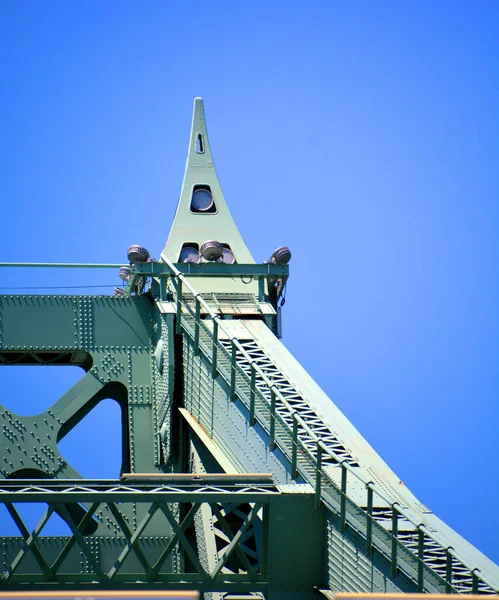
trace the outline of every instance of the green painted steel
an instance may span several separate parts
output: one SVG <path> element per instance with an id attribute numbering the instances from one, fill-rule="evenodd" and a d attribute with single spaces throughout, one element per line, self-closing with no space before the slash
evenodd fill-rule
<path id="1" fill-rule="evenodd" d="M 320 576 L 323 567 L 320 547 L 311 554 L 307 545 L 295 544 L 287 532 L 298 521 L 302 523 L 300 532 L 305 539 L 320 540 L 323 529 L 323 515 L 314 509 L 312 489 L 280 489 L 271 484 L 253 483 L 250 479 L 237 483 L 211 482 L 207 480 L 202 488 L 192 478 L 190 483 L 161 482 L 146 479 L 139 484 L 114 481 L 52 483 L 45 480 L 27 482 L 11 481 L 0 485 L 0 503 L 6 506 L 22 537 L 2 538 L 4 571 L 0 581 L 0 587 L 11 589 L 39 589 L 41 583 L 44 590 L 76 587 L 80 589 L 154 589 L 167 587 L 171 589 L 197 589 L 201 591 L 243 591 L 249 589 L 266 593 L 278 588 L 296 592 L 306 592 Z M 206 570 L 199 560 L 191 529 L 197 514 L 205 508 L 214 514 L 213 526 L 223 529 L 227 542 L 213 570 Z M 18 503 L 46 503 L 48 509 L 33 532 L 29 532 L 16 507 Z M 103 512 L 119 526 L 120 535 L 100 536 L 88 533 L 88 528 Z M 71 536 L 43 537 L 43 531 L 54 512 L 64 518 L 71 529 Z M 261 520 L 264 526 L 257 544 L 258 558 L 251 557 L 244 548 L 254 531 L 254 522 Z M 178 547 L 189 559 L 182 562 L 191 568 L 183 571 L 171 568 L 175 561 L 168 560 Z M 127 508 L 145 507 L 137 523 L 131 524 L 127 518 Z M 300 581 L 292 581 L 282 573 L 283 564 L 300 572 Z M 75 518 L 76 508 L 85 502 L 89 507 L 82 518 Z M 82 558 L 86 568 L 81 571 Z"/>
<path id="2" fill-rule="evenodd" d="M 155 277 L 176 275 L 177 271 L 188 277 L 252 277 L 265 279 L 288 276 L 289 272 L 289 265 L 265 264 L 226 264 L 218 262 L 209 262 L 197 264 L 189 263 L 177 263 L 174 268 L 170 263 L 163 262 L 161 263 L 138 263 L 134 265 L 134 269 L 138 274 Z"/>
<path id="3" fill-rule="evenodd" d="M 0 501 L 20 535 L 0 538 L 2 557 L 0 589 L 199 589 L 210 600 L 220 600 L 225 592 L 269 598 L 313 598 L 319 590 L 370 592 L 490 593 L 499 589 L 499 569 L 419 503 L 278 341 L 278 299 L 289 274 L 288 265 L 255 264 L 234 223 L 215 174 L 201 99 L 196 98 L 186 170 L 176 215 L 160 261 L 133 264 L 123 296 L 0 296 L 0 365 L 78 365 L 86 371 L 84 377 L 42 414 L 25 418 L 1 407 L 0 466 Z M 105 397 L 118 401 L 122 414 L 122 479 L 114 481 L 85 481 L 59 451 L 57 444 Z M 206 241 L 219 243 L 236 258 L 233 264 L 198 258 Z M 18 506 L 27 503 L 47 505 L 46 511 L 32 531 L 24 521 Z M 117 268 L 122 265 L 0 263 L 0 267 Z M 67 537 L 43 535 L 54 516 L 64 521 L 71 532 Z M 187 244 L 189 251 L 200 262 L 181 262 L 181 251 Z"/>
<path id="4" fill-rule="evenodd" d="M 277 439 L 277 445 L 288 458 L 292 471 L 294 462 L 304 479 L 317 487 L 321 485 L 321 499 L 333 517 L 331 521 L 340 533 L 347 535 L 349 539 L 356 538 L 355 552 L 365 552 L 376 568 L 379 591 L 389 589 L 389 579 L 394 583 L 394 590 L 413 591 L 422 586 L 427 593 L 442 593 L 471 592 L 472 576 L 477 577 L 477 572 L 466 568 L 462 558 L 455 548 L 447 548 L 440 546 L 436 534 L 416 520 L 411 512 L 386 496 L 382 488 L 365 478 L 343 457 L 324 445 L 281 393 L 280 389 L 260 371 L 261 381 L 268 391 L 266 396 L 243 368 L 239 367 L 236 377 L 236 395 L 248 410 L 248 425 L 251 421 L 252 398 L 256 396 L 256 419 L 267 433 L 268 439 L 272 442 L 273 416 L 272 399 L 275 393 L 288 413 L 300 427 L 301 435 L 296 442 L 296 429 L 280 418 L 280 435 Z M 385 528 L 363 508 L 350 499 L 347 484 L 347 475 L 351 476 L 350 487 L 357 480 L 364 487 L 366 499 L 362 506 L 368 505 L 373 489 L 379 499 L 384 501 L 392 522 L 392 531 Z M 254 355 L 248 355 L 241 343 L 226 331 L 231 346 L 219 345 L 220 356 L 225 355 L 225 361 L 219 362 L 218 377 L 224 380 L 226 389 L 230 389 L 232 354 L 229 348 L 234 345 L 240 349 L 239 364 L 245 355 L 247 364 L 251 364 L 251 373 L 259 371 Z M 393 524 L 400 511 L 405 517 L 410 531 L 415 531 L 417 539 L 426 538 L 432 550 L 426 554 L 419 549 L 414 552 L 407 540 L 399 539 L 397 528 Z M 200 348 L 207 365 L 211 362 L 212 331 L 204 318 L 197 326 L 202 331 Z M 341 466 L 341 485 L 333 479 L 329 470 L 321 466 L 323 452 L 331 458 L 333 463 Z M 438 565 L 440 552 L 451 552 L 454 557 L 454 569 L 450 575 Z M 495 584 L 484 575 L 479 590 L 483 593 L 491 593 Z M 303 441 L 307 438 L 316 440 L 316 446 L 321 449 L 319 455 L 313 453 Z M 194 324 L 184 317 L 183 330 L 192 339 Z M 217 434 L 212 423 L 204 422 L 201 414 L 200 421 L 216 440 Z M 231 323 L 222 321 L 212 312 L 211 317 L 223 331 Z M 184 302 L 185 311 L 192 316 L 192 308 Z M 342 589 L 349 589 L 343 579 Z M 207 406 L 207 414 L 212 413 Z"/>
<path id="5" fill-rule="evenodd" d="M 195 98 L 194 107 L 187 161 L 182 189 L 176 212 L 169 236 L 162 254 L 162 259 L 167 259 L 174 263 L 179 262 L 178 258 L 183 244 L 188 243 L 197 244 L 199 248 L 208 240 L 217 240 L 230 246 L 238 263 L 243 264 L 250 264 L 255 262 L 242 238 L 240 233 L 231 215 L 223 194 L 215 169 L 207 132 L 203 103 L 202 98 Z M 209 190 L 214 202 L 212 211 L 195 212 L 192 201 L 196 188 Z"/>
<path id="6" fill-rule="evenodd" d="M 332 522 L 339 532 L 345 533 L 348 528 L 350 536 L 355 535 L 357 546 L 364 549 L 367 535 L 367 517 L 366 512 L 347 497 L 347 465 L 342 466 L 342 480 L 341 489 L 337 488 L 335 483 L 318 460 L 298 438 L 298 468 L 304 480 L 308 481 L 316 487 L 315 499 L 316 507 L 318 494 L 333 517 Z M 443 593 L 450 586 L 444 579 L 422 562 L 418 566 L 418 559 L 388 531 L 371 518 L 371 530 L 375 531 L 371 553 L 375 553 L 379 569 L 385 568 L 385 578 L 389 572 L 389 578 L 397 582 L 403 591 L 414 591 L 414 585 L 417 580 L 417 571 L 420 567 L 427 572 L 425 591 L 432 593 Z M 266 432 L 268 443 L 274 443 L 289 460 L 291 465 L 293 458 L 293 434 L 283 419 L 272 410 L 273 385 L 268 381 L 270 394 L 268 399 L 257 387 L 254 391 L 256 399 L 256 421 Z M 210 394 L 204 395 L 205 411 L 199 411 L 192 405 L 188 406 L 197 417 L 201 424 L 220 446 L 224 443 L 213 424 L 209 401 L 217 396 Z M 220 360 L 217 375 L 229 395 L 231 375 L 230 376 L 231 354 L 227 348 L 220 343 L 219 350 L 221 355 L 225 355 L 225 361 Z M 251 381 L 240 367 L 236 376 L 236 392 L 239 400 L 249 408 L 250 389 Z M 202 341 L 200 345 L 201 355 L 208 366 L 213 355 L 211 347 L 213 342 L 212 333 L 202 320 L 199 327 L 207 344 Z M 192 321 L 184 317 L 183 326 L 185 333 L 192 339 L 194 329 Z M 321 452 L 331 454 L 331 450 L 318 442 Z M 243 468 L 235 456 L 230 454 L 235 465 Z M 340 457 L 335 456 L 335 461 L 339 464 L 344 463 Z M 397 555 L 403 557 L 396 565 Z M 201 358 L 198 358 L 199 365 L 201 369 Z M 201 377 L 200 373 L 192 379 Z M 302 420 L 302 428 L 306 427 Z M 238 344 L 237 339 L 232 342 Z M 277 421 L 277 435 L 275 435 Z M 219 321 L 220 328 L 223 322 Z"/>
<path id="7" fill-rule="evenodd" d="M 179 263 L 180 253 L 185 245 L 196 248 L 200 251 L 204 243 L 210 240 L 216 240 L 232 252 L 237 265 L 243 265 L 247 268 L 255 262 L 240 233 L 233 219 L 225 199 L 216 173 L 207 131 L 203 102 L 201 98 L 195 98 L 188 153 L 183 183 L 173 223 L 167 240 L 161 255 L 161 261 Z M 231 280 L 215 278 L 205 282 L 203 278 L 198 284 L 199 292 L 252 293 L 258 296 L 258 280 L 252 281 L 244 278 Z M 208 209 L 196 210 L 195 203 L 195 194 L 203 191 L 210 193 L 213 204 Z M 202 267 L 211 268 L 206 263 L 202 263 Z M 199 265 L 192 265 L 194 270 Z"/>

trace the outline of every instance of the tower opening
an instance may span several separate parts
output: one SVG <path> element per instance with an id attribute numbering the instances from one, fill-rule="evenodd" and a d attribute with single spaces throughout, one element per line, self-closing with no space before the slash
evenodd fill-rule
<path id="1" fill-rule="evenodd" d="M 203 137 L 201 133 L 198 133 L 197 135 L 196 146 L 196 152 L 200 154 L 204 153 L 204 146 Z"/>
<path id="2" fill-rule="evenodd" d="M 211 189 L 208 185 L 195 185 L 192 192 L 190 211 L 196 213 L 216 213 L 216 208 Z"/>
<path id="3" fill-rule="evenodd" d="M 178 262 L 183 263 L 198 263 L 200 260 L 199 245 L 194 242 L 187 242 L 183 244 L 180 254 Z"/>

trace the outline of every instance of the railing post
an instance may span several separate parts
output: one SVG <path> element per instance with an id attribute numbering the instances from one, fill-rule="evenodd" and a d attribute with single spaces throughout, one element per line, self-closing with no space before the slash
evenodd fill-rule
<path id="1" fill-rule="evenodd" d="M 321 496 L 321 488 L 322 472 L 321 474 L 322 466 L 322 449 L 321 444 L 319 439 L 316 445 L 316 458 L 317 456 L 316 464 L 316 471 L 315 494 L 315 507 L 317 510 L 320 506 Z"/>
<path id="2" fill-rule="evenodd" d="M 272 451 L 275 447 L 275 421 L 276 399 L 275 392 L 272 386 L 270 389 L 271 393 L 270 419 L 270 428 L 269 426 L 270 432 L 269 447 Z"/>
<path id="3" fill-rule="evenodd" d="M 340 531 L 344 531 L 346 524 L 346 504 L 347 482 L 347 470 L 346 468 L 342 463 L 341 468 L 341 487 L 340 510 Z"/>
<path id="4" fill-rule="evenodd" d="M 196 295 L 195 302 L 195 312 L 194 335 L 194 353 L 196 357 L 199 353 L 199 348 L 200 326 L 200 302 L 198 297 Z"/>
<path id="5" fill-rule="evenodd" d="M 217 375 L 217 354 L 218 332 L 218 322 L 215 320 L 213 320 L 213 335 L 212 358 L 212 377 L 215 379 Z"/>
<path id="6" fill-rule="evenodd" d="M 293 420 L 292 439 L 292 445 L 291 468 L 291 476 L 294 481 L 297 477 L 297 460 L 298 438 L 298 421 L 296 411 L 292 416 Z"/>
<path id="7" fill-rule="evenodd" d="M 418 531 L 418 592 L 422 594 L 424 587 L 424 533 L 420 528 Z"/>
<path id="8" fill-rule="evenodd" d="M 263 303 L 264 299 L 264 278 L 260 276 L 259 278 L 258 276 L 258 301 Z"/>
<path id="9" fill-rule="evenodd" d="M 232 340 L 231 343 L 232 354 L 231 355 L 231 371 L 230 394 L 230 400 L 233 401 L 235 400 L 236 392 L 236 354 L 237 348 L 234 340 Z"/>
<path id="10" fill-rule="evenodd" d="M 452 556 L 448 548 L 446 551 L 446 593 L 451 593 L 452 579 Z"/>
<path id="11" fill-rule="evenodd" d="M 367 487 L 367 511 L 366 534 L 366 552 L 368 557 L 372 557 L 372 533 L 373 495 L 373 490 L 369 487 Z"/>
<path id="12" fill-rule="evenodd" d="M 398 512 L 395 506 L 392 506 L 392 533 L 391 556 L 391 574 L 392 578 L 395 578 L 397 574 L 397 549 L 398 524 Z"/>
<path id="13" fill-rule="evenodd" d="M 178 279 L 177 282 L 177 293 L 176 316 L 176 333 L 179 334 L 181 333 L 181 322 L 182 300 L 182 280 Z"/>
<path id="14" fill-rule="evenodd" d="M 255 367 L 252 362 L 250 365 L 251 370 L 250 387 L 250 396 L 249 419 L 249 423 L 252 427 L 255 423 L 255 396 L 256 374 Z"/>

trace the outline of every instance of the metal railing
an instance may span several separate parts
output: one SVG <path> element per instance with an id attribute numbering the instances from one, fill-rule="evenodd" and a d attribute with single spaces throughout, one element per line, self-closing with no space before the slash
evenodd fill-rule
<path id="1" fill-rule="evenodd" d="M 176 311 L 176 332 L 181 333 L 183 329 L 193 341 L 195 355 L 202 351 L 211 364 L 211 374 L 215 379 L 220 374 L 226 382 L 232 401 L 237 397 L 247 406 L 250 425 L 258 421 L 268 434 L 270 448 L 277 446 L 290 461 L 292 473 L 300 472 L 303 478 L 315 487 L 317 505 L 322 501 L 337 514 L 339 529 L 344 531 L 347 525 L 364 538 L 366 555 L 371 556 L 374 548 L 390 562 L 392 578 L 399 570 L 415 582 L 417 590 L 432 593 L 459 593 L 452 583 L 452 569 L 447 568 L 445 579 L 424 561 L 424 535 L 431 539 L 451 557 L 465 565 L 464 561 L 453 548 L 448 547 L 409 510 L 396 501 L 391 501 L 376 484 L 362 475 L 343 458 L 326 446 L 288 402 L 275 385 L 246 351 L 238 339 L 229 332 L 223 322 L 175 265 L 163 257 L 169 268 L 175 293 Z M 417 555 L 407 548 L 397 537 L 399 518 L 404 518 L 414 527 L 419 537 Z M 392 509 L 392 531 L 387 530 L 376 521 L 372 514 L 374 493 Z M 366 487 L 366 512 L 348 497 L 347 474 L 351 474 Z M 324 455 L 330 456 L 341 469 L 341 485 L 340 490 L 322 465 Z M 472 594 L 479 591 L 478 585 L 481 581 L 493 594 L 494 586 L 476 569 L 467 567 L 473 580 Z M 238 351 L 250 363 L 252 373 L 249 377 L 237 363 Z M 300 432 L 305 434 L 317 444 L 315 455 L 300 441 Z M 277 402 L 290 413 L 294 425 L 290 428 L 277 409 Z M 255 382 L 256 373 L 270 391 L 270 402 L 258 388 Z M 231 352 L 218 340 L 220 331 L 230 341 Z M 183 301 L 183 288 L 190 292 L 190 302 Z M 206 319 L 201 319 L 201 307 L 212 327 L 211 331 L 206 324 Z M 229 372 L 221 362 L 227 364 L 229 360 Z M 205 340 L 201 341 L 201 331 L 205 334 Z M 207 347 L 206 340 L 210 341 L 211 347 Z"/>
<path id="2" fill-rule="evenodd" d="M 338 514 L 340 529 L 349 526 L 365 538 L 366 552 L 370 556 L 373 546 L 391 562 L 393 574 L 399 569 L 416 582 L 418 590 L 458 592 L 452 584 L 454 560 L 468 569 L 472 584 L 471 593 L 482 591 L 496 591 L 493 583 L 475 567 L 467 567 L 465 561 L 454 548 L 447 546 L 434 531 L 429 531 L 412 511 L 389 499 L 377 485 L 363 476 L 343 458 L 326 446 L 301 417 L 247 352 L 237 338 L 230 334 L 208 304 L 189 282 L 186 276 L 203 276 L 202 273 L 193 273 L 185 266 L 180 270 L 163 255 L 163 263 L 140 263 L 136 265 L 126 289 L 129 296 L 138 277 L 158 277 L 160 284 L 160 299 L 166 299 L 166 279 L 172 281 L 175 291 L 177 334 L 184 330 L 190 336 L 197 353 L 203 345 L 203 352 L 210 362 L 213 376 L 222 375 L 229 387 L 232 400 L 238 396 L 248 407 L 250 425 L 258 420 L 269 436 L 269 445 L 279 447 L 290 461 L 292 472 L 300 471 L 302 476 L 315 487 L 317 502 L 321 499 Z M 67 263 L 27 263 L 1 262 L 0 267 L 44 268 L 119 269 L 123 264 Z M 423 560 L 425 535 L 446 553 L 446 577 L 442 577 Z M 417 556 L 397 539 L 397 524 L 400 516 L 413 525 L 418 536 Z M 372 517 L 373 493 L 378 496 L 392 508 L 392 532 L 385 529 Z M 347 495 L 347 473 L 359 480 L 366 488 L 366 511 L 355 504 Z M 341 469 L 341 484 L 340 489 L 323 467 L 324 456 L 329 456 Z M 274 275 L 268 270 L 258 270 L 259 265 L 251 265 L 259 282 L 260 297 L 264 279 Z M 250 378 L 237 363 L 237 352 L 241 353 L 252 367 Z M 270 401 L 261 392 L 255 382 L 256 373 L 270 391 Z M 316 445 L 315 455 L 301 442 L 300 435 L 307 435 Z M 230 353 L 219 341 L 218 335 L 221 330 L 231 343 Z M 288 411 L 292 419 L 291 428 L 282 418 L 278 411 L 283 408 Z M 191 293 L 194 306 L 183 300 L 183 287 Z M 211 349 L 201 342 L 201 329 L 211 340 Z M 230 360 L 230 373 L 219 367 L 219 361 Z M 183 307 L 193 319 L 192 329 L 182 313 Z M 200 308 L 212 323 L 212 331 L 206 327 Z M 214 271 L 204 275 L 222 276 Z M 428 585 L 431 578 L 435 578 L 435 585 Z M 486 586 L 490 590 L 484 590 L 479 586 Z"/>

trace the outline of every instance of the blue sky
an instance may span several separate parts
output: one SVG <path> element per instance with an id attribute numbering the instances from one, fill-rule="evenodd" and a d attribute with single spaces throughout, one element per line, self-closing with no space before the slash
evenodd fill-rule
<path id="1" fill-rule="evenodd" d="M 0 101 L 3 261 L 122 262 L 130 243 L 142 243 L 157 257 L 168 235 L 181 185 L 194 96 L 204 96 L 211 144 L 226 200 L 255 259 L 263 262 L 277 245 L 288 244 L 293 252 L 284 321 L 284 343 L 414 493 L 439 516 L 497 562 L 499 449 L 498 302 L 498 70 L 497 35 L 499 8 L 495 1 L 443 1 L 435 2 L 174 2 L 4 2 L 1 9 L 0 46 L 3 85 Z M 44 410 L 79 374 L 40 369 L 17 390 L 20 370 L 1 369 L 2 403 L 24 414 Z M 115 409 L 105 405 L 64 450 L 77 462 L 81 443 L 93 428 L 96 462 L 103 444 L 109 445 L 109 464 L 96 465 L 91 454 L 80 470 L 89 476 L 115 475 L 116 451 L 102 425 Z M 117 273 L 3 272 L 2 286 L 117 285 Z"/>

